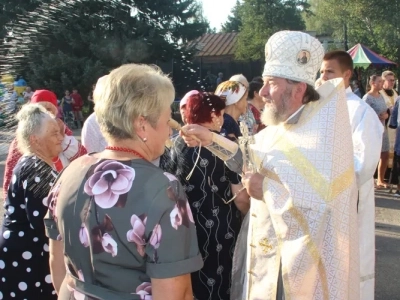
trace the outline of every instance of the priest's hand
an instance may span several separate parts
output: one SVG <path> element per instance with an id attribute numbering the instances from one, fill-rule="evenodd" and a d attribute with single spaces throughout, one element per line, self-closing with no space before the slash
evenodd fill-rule
<path id="1" fill-rule="evenodd" d="M 212 132 L 208 129 L 202 126 L 194 124 L 189 124 L 191 125 L 186 125 L 181 128 L 180 133 L 180 134 L 185 142 L 189 147 L 195 147 L 200 145 L 205 146 L 209 146 L 212 142 Z"/>
<path id="2" fill-rule="evenodd" d="M 261 174 L 257 173 L 246 172 L 242 177 L 242 183 L 245 188 L 246 188 L 247 192 L 250 196 L 251 197 L 258 200 L 262 200 L 263 198 L 263 182 L 264 178 Z"/>

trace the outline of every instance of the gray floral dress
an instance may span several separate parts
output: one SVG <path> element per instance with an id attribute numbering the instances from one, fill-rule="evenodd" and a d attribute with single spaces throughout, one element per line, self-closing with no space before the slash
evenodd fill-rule
<path id="1" fill-rule="evenodd" d="M 193 217 L 184 192 L 176 177 L 161 170 L 150 163 L 140 159 L 129 161 L 101 160 L 87 155 L 74 161 L 58 179 L 48 197 L 49 211 L 45 219 L 46 231 L 49 238 L 63 241 L 67 274 L 60 291 L 58 300 L 121 299 L 152 299 L 151 278 L 169 278 L 193 272 L 202 268 L 203 264 L 198 247 Z"/>

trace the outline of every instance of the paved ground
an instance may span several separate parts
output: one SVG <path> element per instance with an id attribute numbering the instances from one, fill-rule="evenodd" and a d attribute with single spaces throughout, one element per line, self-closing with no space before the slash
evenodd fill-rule
<path id="1" fill-rule="evenodd" d="M 386 190 L 376 191 L 376 282 L 375 300 L 400 300 L 400 283 L 399 285 L 400 274 L 400 199 L 393 196 Z M 2 186 L 4 169 L 4 163 L 8 149 L 6 141 L 10 139 L 10 135 L 5 133 L 0 133 L 0 186 Z M 0 223 L 2 223 L 4 209 L 0 205 Z M 79 132 L 75 130 L 74 135 L 79 137 Z M 0 200 L 2 200 L 2 190 L 0 187 Z"/>

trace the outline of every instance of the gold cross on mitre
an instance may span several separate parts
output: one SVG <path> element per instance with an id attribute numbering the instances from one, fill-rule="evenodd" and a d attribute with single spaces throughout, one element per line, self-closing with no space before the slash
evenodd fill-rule
<path id="1" fill-rule="evenodd" d="M 262 250 L 264 253 L 268 253 L 273 247 L 269 242 L 267 238 L 264 238 L 259 241 L 259 245 L 261 246 Z"/>

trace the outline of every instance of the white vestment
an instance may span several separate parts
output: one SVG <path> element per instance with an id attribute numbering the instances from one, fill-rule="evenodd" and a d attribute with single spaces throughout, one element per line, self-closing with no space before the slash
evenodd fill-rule
<path id="1" fill-rule="evenodd" d="M 318 90 L 322 96 L 319 101 L 308 103 L 291 123 L 268 127 L 255 136 L 256 141 L 253 147 L 255 164 L 260 166 L 258 171 L 265 176 L 263 187 L 264 201 L 252 199 L 249 215 L 249 227 L 247 240 L 246 283 L 243 299 L 250 300 L 276 300 L 278 277 L 281 267 L 285 299 L 325 299 L 350 300 L 359 299 L 359 261 L 357 219 L 357 189 L 355 177 L 351 133 L 343 83 L 341 79 L 329 81 L 321 86 Z"/>
<path id="2" fill-rule="evenodd" d="M 355 170 L 359 192 L 358 215 L 360 258 L 360 299 L 365 300 L 374 299 L 375 269 L 375 199 L 373 177 L 380 158 L 381 149 L 381 145 L 378 141 L 382 138 L 383 131 L 384 129 L 381 122 L 372 108 L 365 102 L 352 92 L 349 86 L 346 90 L 346 95 L 351 124 L 355 165 Z"/>

